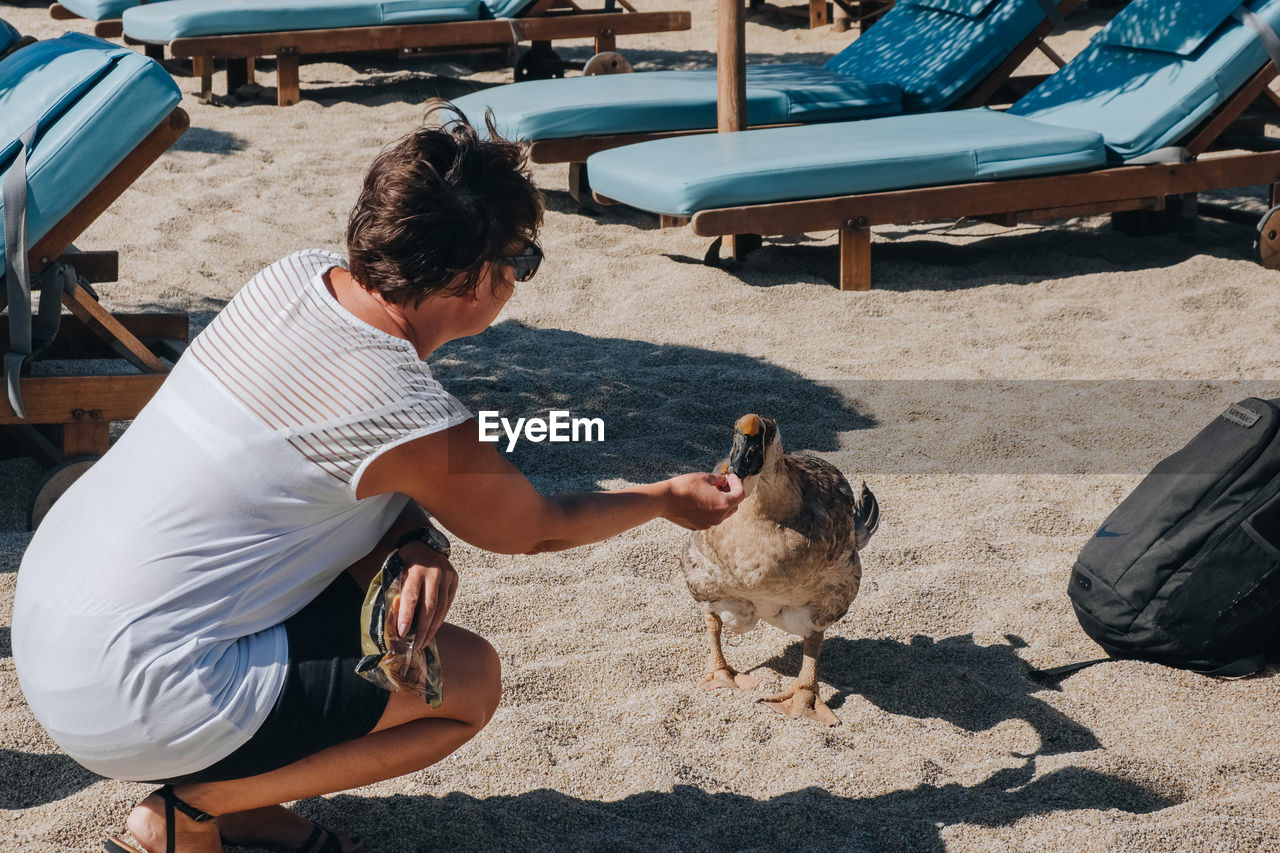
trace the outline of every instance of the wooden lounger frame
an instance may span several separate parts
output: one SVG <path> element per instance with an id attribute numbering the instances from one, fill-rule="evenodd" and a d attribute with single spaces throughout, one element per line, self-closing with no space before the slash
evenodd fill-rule
<path id="1" fill-rule="evenodd" d="M 181 351 L 189 337 L 187 314 L 113 314 L 104 308 L 81 286 L 62 295 L 63 304 L 70 312 L 48 354 L 52 356 L 118 357 L 128 360 L 141 373 L 121 375 L 67 375 L 21 378 L 20 387 L 27 418 L 17 418 L 5 404 L 0 405 L 0 432 L 39 425 L 62 425 L 61 457 L 103 454 L 109 446 L 110 422 L 134 418 L 159 387 L 169 368 L 152 350 L 152 346 L 173 360 Z M 190 117 L 180 108 L 175 108 L 100 184 L 28 251 L 30 270 L 33 276 L 56 262 L 72 263 L 80 277 L 94 283 L 117 280 L 117 253 L 68 251 L 76 238 L 188 129 Z M 0 345 L 8 346 L 7 326 L 0 334 Z M 7 306 L 7 297 L 0 293 L 0 308 Z"/>
<path id="2" fill-rule="evenodd" d="M 569 163 L 569 192 L 580 204 L 589 193 L 585 161 L 591 155 L 600 151 L 655 139 L 715 132 L 715 127 L 705 129 L 584 136 L 532 141 L 528 144 L 529 158 L 534 163 Z M 1043 76 L 1012 77 L 1013 73 L 1033 51 L 1039 50 L 1059 68 L 1066 62 L 1043 41 L 1054 29 L 1054 23 L 1046 18 L 1009 54 L 1010 55 L 949 109 L 964 109 L 993 104 L 1010 103 L 1043 80 Z M 1057 7 L 1064 18 L 1084 0 L 1059 0 Z M 751 127 L 784 126 L 789 125 L 754 125 Z"/>
<path id="3" fill-rule="evenodd" d="M 1270 62 L 1187 137 L 1184 147 L 1196 159 L 1183 163 L 1121 166 L 1059 175 L 947 185 L 824 198 L 702 210 L 688 219 L 662 217 L 664 227 L 689 222 L 695 235 L 724 238 L 736 257 L 759 245 L 761 237 L 835 230 L 839 233 L 839 285 L 842 290 L 870 290 L 871 226 L 968 217 L 980 218 L 1006 225 L 1033 219 L 1054 219 L 1138 210 L 1164 210 L 1167 198 L 1214 190 L 1257 185 L 1271 185 L 1271 204 L 1280 203 L 1280 151 L 1275 140 L 1257 139 L 1257 150 L 1238 150 L 1250 144 L 1234 135 L 1223 138 L 1245 109 L 1261 96 L 1273 100 L 1268 86 L 1278 73 Z M 1221 142 L 1236 150 L 1200 157 Z M 1280 240 L 1263 234 L 1264 242 Z M 618 202 L 597 196 L 602 203 Z"/>
<path id="4" fill-rule="evenodd" d="M 214 59 L 228 60 L 228 91 L 251 79 L 254 58 L 277 57 L 277 105 L 295 105 L 300 99 L 299 67 L 302 56 L 367 51 L 415 50 L 475 51 L 512 49 L 521 40 L 549 46 L 553 40 L 592 38 L 597 53 L 614 50 L 619 35 L 689 30 L 692 18 L 689 12 L 639 12 L 626 0 L 607 0 L 603 9 L 582 9 L 573 0 L 539 0 L 522 15 L 514 18 L 416 24 L 320 29 L 180 38 L 167 42 L 172 57 L 193 59 L 193 74 L 201 79 L 201 98 L 211 99 Z M 125 42 L 162 50 L 164 46 L 124 37 Z"/>

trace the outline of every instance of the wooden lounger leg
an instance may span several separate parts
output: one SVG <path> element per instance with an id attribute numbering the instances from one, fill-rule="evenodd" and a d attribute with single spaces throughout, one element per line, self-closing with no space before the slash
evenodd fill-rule
<path id="1" fill-rule="evenodd" d="M 591 199 L 591 193 L 586 162 L 569 162 L 568 187 L 570 195 L 580 206 L 585 204 Z"/>
<path id="2" fill-rule="evenodd" d="M 616 36 L 614 30 L 610 29 L 604 29 L 595 36 L 594 43 L 594 52 L 598 54 L 601 53 L 616 50 Z"/>
<path id="3" fill-rule="evenodd" d="M 197 99 L 204 103 L 212 102 L 212 79 L 214 63 L 212 57 L 206 56 L 196 56 L 192 58 L 193 68 L 193 76 L 200 80 L 200 91 Z"/>
<path id="4" fill-rule="evenodd" d="M 723 248 L 727 251 L 729 256 L 736 260 L 743 260 L 748 253 L 761 247 L 763 239 L 759 234 L 738 234 L 724 236 Z"/>
<path id="5" fill-rule="evenodd" d="M 851 29 L 853 22 L 846 8 L 837 1 L 833 7 L 833 13 L 832 26 L 834 31 L 839 32 L 845 32 Z"/>
<path id="6" fill-rule="evenodd" d="M 871 232 L 868 226 L 850 225 L 839 230 L 839 277 L 840 289 L 846 291 L 867 291 L 871 289 L 870 255 L 871 251 L 870 238 Z"/>
<path id="7" fill-rule="evenodd" d="M 809 15 L 810 29 L 824 26 L 828 23 L 827 8 L 827 0 L 809 0 Z"/>
<path id="8" fill-rule="evenodd" d="M 79 456 L 102 456 L 110 447 L 110 422 L 93 419 L 92 413 L 86 412 L 82 423 L 66 424 L 62 426 L 62 456 L 67 459 Z"/>
<path id="9" fill-rule="evenodd" d="M 255 57 L 227 59 L 227 93 L 232 96 L 236 95 L 242 87 L 255 82 Z"/>
<path id="10" fill-rule="evenodd" d="M 690 222 L 690 218 L 663 214 L 659 214 L 659 227 L 664 229 L 669 228 L 682 227 Z"/>
<path id="11" fill-rule="evenodd" d="M 300 57 L 296 48 L 283 48 L 277 56 L 277 106 L 288 106 L 296 104 L 300 101 L 299 66 Z"/>

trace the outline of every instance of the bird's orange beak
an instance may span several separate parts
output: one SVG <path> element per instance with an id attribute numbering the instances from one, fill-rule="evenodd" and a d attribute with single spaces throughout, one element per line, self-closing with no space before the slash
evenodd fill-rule
<path id="1" fill-rule="evenodd" d="M 728 468 L 742 480 L 760 472 L 764 464 L 764 430 L 762 420 L 755 414 L 748 414 L 739 418 L 735 425 L 735 433 L 728 461 Z"/>

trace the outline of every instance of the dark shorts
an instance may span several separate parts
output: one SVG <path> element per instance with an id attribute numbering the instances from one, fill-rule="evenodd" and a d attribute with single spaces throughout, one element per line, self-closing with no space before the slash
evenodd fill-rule
<path id="1" fill-rule="evenodd" d="M 255 735 L 236 751 L 208 768 L 178 779 L 162 780 L 175 784 L 241 779 L 283 767 L 340 742 L 358 738 L 370 732 L 381 717 L 390 694 L 355 673 L 355 667 L 362 655 L 359 636 L 359 614 L 365 595 L 355 580 L 345 571 L 311 603 L 284 623 L 288 638 L 289 658 L 285 683 L 275 705 Z"/>

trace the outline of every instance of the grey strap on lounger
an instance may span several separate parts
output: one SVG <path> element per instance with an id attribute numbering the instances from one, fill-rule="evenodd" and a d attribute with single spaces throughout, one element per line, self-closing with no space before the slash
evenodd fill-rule
<path id="1" fill-rule="evenodd" d="M 22 363 L 32 352 L 31 331 L 30 285 L 27 252 L 27 219 L 26 212 L 27 192 L 26 169 L 27 151 L 34 140 L 38 127 L 33 125 L 19 137 L 19 147 L 15 158 L 0 187 L 3 199 L 4 213 L 5 277 L 9 311 L 10 349 L 4 356 L 4 372 L 7 395 L 10 408 L 17 417 L 26 418 L 19 390 L 19 380 Z"/>
<path id="2" fill-rule="evenodd" d="M 1231 14 L 1239 21 L 1253 30 L 1257 34 L 1277 71 L 1280 71 L 1280 35 L 1262 18 L 1242 5 Z"/>
<path id="3" fill-rule="evenodd" d="M 19 150 L 0 187 L 4 213 L 5 279 L 9 313 L 9 350 L 4 356 L 4 374 L 7 398 L 13 414 L 20 418 L 27 418 L 20 392 L 21 369 L 25 360 L 32 355 L 36 344 L 42 346 L 50 342 L 56 334 L 61 318 L 61 296 L 64 291 L 70 293 L 76 287 L 76 276 L 71 268 L 61 264 L 51 264 L 38 277 L 36 284 L 42 296 L 34 328 L 31 315 L 31 282 L 27 253 L 27 155 L 39 127 L 34 124 L 19 137 Z"/>

